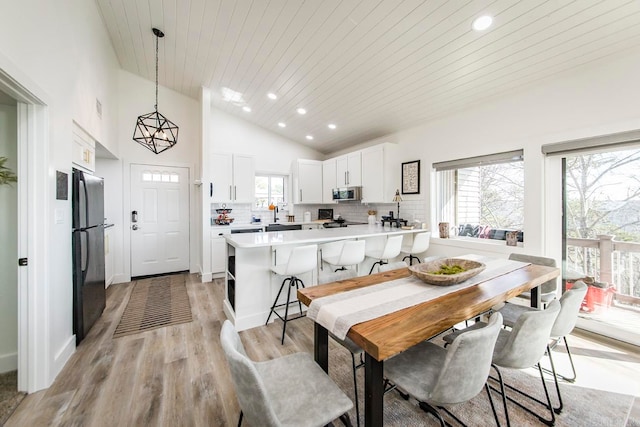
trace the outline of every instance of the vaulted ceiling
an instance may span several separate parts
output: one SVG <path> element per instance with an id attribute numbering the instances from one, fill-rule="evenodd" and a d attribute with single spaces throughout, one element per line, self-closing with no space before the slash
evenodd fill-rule
<path id="1" fill-rule="evenodd" d="M 213 106 L 325 153 L 335 151 L 464 109 L 606 57 L 613 56 L 640 45 L 640 1 L 636 0 L 494 0 L 305 0 L 96 0 L 122 68 L 154 82 L 155 78 L 155 37 L 150 29 L 157 27 L 167 35 L 159 41 L 159 84 L 198 100 L 202 85 L 213 90 Z M 472 20 L 485 13 L 494 16 L 494 25 L 482 33 L 471 30 Z M 221 93 L 224 86 L 243 95 L 234 102 L 226 101 Z M 308 111 L 304 116 L 295 112 L 300 106 Z M 267 97 L 268 92 L 277 95 L 276 101 Z"/>

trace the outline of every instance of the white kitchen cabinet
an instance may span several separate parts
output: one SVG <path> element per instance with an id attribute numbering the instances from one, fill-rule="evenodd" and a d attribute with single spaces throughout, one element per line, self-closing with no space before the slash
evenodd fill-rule
<path id="1" fill-rule="evenodd" d="M 400 189 L 400 164 L 397 160 L 397 145 L 389 143 L 385 143 L 361 150 L 362 168 L 362 203 L 391 203 L 395 194 L 396 189 Z"/>
<path id="2" fill-rule="evenodd" d="M 329 159 L 322 162 L 322 177 L 323 189 L 322 198 L 323 203 L 336 203 L 333 199 L 333 189 L 337 187 L 336 174 L 336 159 Z"/>
<path id="3" fill-rule="evenodd" d="M 314 160 L 299 159 L 294 161 L 292 169 L 293 181 L 293 200 L 295 204 L 316 204 L 323 203 L 323 183 L 322 168 L 323 162 Z"/>
<path id="4" fill-rule="evenodd" d="M 73 123 L 73 129 L 72 136 L 73 140 L 72 149 L 72 162 L 74 166 L 85 171 L 91 172 L 95 172 L 95 140 L 79 126 Z"/>
<path id="5" fill-rule="evenodd" d="M 214 277 L 223 277 L 226 269 L 226 252 L 227 248 L 226 239 L 224 238 L 224 234 L 229 233 L 229 230 L 222 231 L 212 230 L 211 233 L 211 272 Z"/>
<path id="6" fill-rule="evenodd" d="M 254 198 L 255 180 L 255 174 L 254 157 L 250 155 L 246 155 L 226 153 L 213 153 L 211 156 L 211 176 L 212 180 L 210 184 L 209 192 L 212 202 L 224 202 L 253 203 Z"/>
<path id="7" fill-rule="evenodd" d="M 336 175 L 337 187 L 360 186 L 362 185 L 361 169 L 362 160 L 361 162 L 361 152 L 357 151 L 336 158 Z"/>

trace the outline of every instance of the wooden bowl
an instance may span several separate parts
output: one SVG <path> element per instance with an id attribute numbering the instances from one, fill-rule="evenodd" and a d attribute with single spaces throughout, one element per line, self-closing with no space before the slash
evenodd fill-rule
<path id="1" fill-rule="evenodd" d="M 419 278 L 426 283 L 441 286 L 447 286 L 459 283 L 477 275 L 485 269 L 486 265 L 480 262 L 470 260 L 455 258 L 445 258 L 420 264 L 409 266 L 409 269 L 413 275 Z M 444 264 L 449 266 L 456 265 L 461 266 L 465 271 L 454 274 L 435 274 Z"/>

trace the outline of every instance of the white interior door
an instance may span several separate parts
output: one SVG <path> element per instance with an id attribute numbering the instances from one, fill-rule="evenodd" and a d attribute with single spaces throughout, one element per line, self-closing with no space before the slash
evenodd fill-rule
<path id="1" fill-rule="evenodd" d="M 133 277 L 189 270 L 189 201 L 188 186 L 189 174 L 187 168 L 131 164 L 131 210 L 130 214 L 131 256 L 131 276 Z"/>

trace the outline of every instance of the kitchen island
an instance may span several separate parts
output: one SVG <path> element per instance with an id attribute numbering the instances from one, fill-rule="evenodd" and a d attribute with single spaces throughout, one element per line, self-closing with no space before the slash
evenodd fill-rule
<path id="1" fill-rule="evenodd" d="M 284 278 L 271 272 L 271 266 L 287 262 L 291 250 L 297 246 L 313 244 L 323 245 L 332 242 L 351 239 L 356 240 L 366 239 L 368 246 L 382 246 L 387 236 L 404 234 L 409 236 L 427 230 L 394 228 L 388 226 L 372 225 L 356 225 L 347 227 L 322 229 L 252 233 L 230 234 L 224 236 L 227 244 L 227 257 L 225 281 L 226 292 L 223 306 L 225 314 L 234 324 L 236 329 L 240 331 L 265 324 L 270 308 Z M 300 276 L 306 287 L 318 284 L 318 270 Z M 367 274 L 374 260 L 366 259 L 359 267 L 360 275 Z M 286 301 L 286 293 L 280 296 L 282 301 Z M 295 313 L 297 309 L 293 305 L 290 309 Z M 320 266 L 320 250 L 318 256 L 318 266 Z M 292 299 L 296 299 L 295 292 L 292 292 Z"/>

